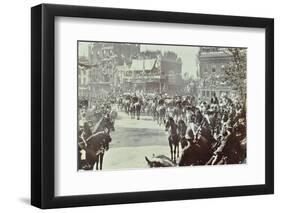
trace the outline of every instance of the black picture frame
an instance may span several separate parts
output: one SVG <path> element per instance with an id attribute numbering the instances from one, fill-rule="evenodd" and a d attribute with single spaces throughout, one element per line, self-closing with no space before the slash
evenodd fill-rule
<path id="1" fill-rule="evenodd" d="M 42 4 L 31 8 L 31 115 L 31 204 L 43 209 L 50 208 L 69 207 L 127 203 L 162 201 L 204 198 L 215 198 L 220 197 L 270 194 L 274 193 L 274 20 L 269 18 L 244 17 L 171 12 L 107 8 L 95 7 Z M 54 157 L 55 143 L 54 136 L 55 130 L 54 126 L 55 118 L 55 87 L 54 83 L 55 73 L 54 62 L 55 58 L 54 29 L 55 17 L 67 17 L 94 18 L 120 20 L 173 23 L 245 27 L 265 29 L 266 38 L 265 59 L 266 110 L 265 111 L 266 116 L 265 155 L 265 184 L 259 185 L 254 185 L 191 189 L 185 189 L 121 193 L 55 197 L 54 193 L 55 185 Z"/>

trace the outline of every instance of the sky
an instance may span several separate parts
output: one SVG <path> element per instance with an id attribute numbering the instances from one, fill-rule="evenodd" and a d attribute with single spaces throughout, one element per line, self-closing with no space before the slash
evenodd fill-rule
<path id="1" fill-rule="evenodd" d="M 160 50 L 163 54 L 166 51 L 172 51 L 176 53 L 182 60 L 182 75 L 186 72 L 188 72 L 190 76 L 196 76 L 197 68 L 197 56 L 199 49 L 199 47 L 191 46 L 183 46 L 163 45 L 141 45 L 141 51 L 151 50 L 152 51 Z M 80 42 L 79 45 L 79 56 L 88 56 L 88 42 Z"/>

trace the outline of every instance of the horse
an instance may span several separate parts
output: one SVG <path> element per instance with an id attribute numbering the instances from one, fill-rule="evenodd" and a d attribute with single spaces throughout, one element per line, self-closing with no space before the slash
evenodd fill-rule
<path id="1" fill-rule="evenodd" d="M 134 114 L 135 112 L 137 116 L 137 120 L 140 120 L 141 106 L 141 105 L 140 101 L 139 101 L 135 103 L 134 106 Z"/>
<path id="2" fill-rule="evenodd" d="M 129 107 L 129 111 L 131 118 L 131 119 L 135 118 L 135 112 L 136 112 L 134 103 L 132 102 L 131 102 Z"/>
<path id="3" fill-rule="evenodd" d="M 152 155 L 154 156 L 150 159 L 147 159 L 149 158 L 145 156 L 145 160 L 147 161 L 148 165 L 150 168 L 165 167 L 173 167 L 177 165 L 171 160 L 171 159 L 164 155 L 160 155 L 156 156 Z"/>
<path id="4" fill-rule="evenodd" d="M 94 127 L 90 128 L 89 123 L 85 121 L 83 130 L 81 136 L 80 135 L 79 147 L 78 151 L 80 152 L 83 150 L 87 151 L 86 152 L 86 169 L 92 169 L 94 164 L 97 162 L 96 168 L 98 171 L 99 161 L 100 163 L 100 168 L 102 168 L 103 157 L 104 155 L 104 150 L 105 150 L 109 149 L 108 144 L 111 140 L 110 135 L 110 130 L 114 131 L 114 124 L 110 118 L 109 116 L 103 116 L 99 121 Z M 96 146 L 88 146 L 88 141 L 91 139 L 90 143 L 95 142 L 94 145 Z M 103 144 L 103 148 L 96 145 L 101 144 L 103 143 L 107 144 Z M 103 137 L 101 137 L 100 138 L 101 133 L 104 133 Z M 81 163 L 80 162 L 79 168 L 81 167 Z M 95 137 L 95 136 L 99 136 L 99 137 Z M 90 158 L 89 162 L 88 158 Z"/>
<path id="5" fill-rule="evenodd" d="M 96 165 L 96 170 L 102 170 L 103 160 L 104 152 L 108 150 L 109 148 L 109 143 L 111 142 L 111 138 L 108 132 L 104 131 L 100 131 L 102 132 L 98 132 L 92 135 L 88 138 L 86 140 L 86 144 L 87 144 L 84 148 L 84 149 L 86 153 L 86 161 L 88 164 L 89 165 L 88 170 L 93 170 L 95 163 Z"/>
<path id="6" fill-rule="evenodd" d="M 157 116 L 157 121 L 159 126 L 162 126 L 160 125 L 165 124 L 166 120 L 165 121 L 166 113 L 166 107 L 163 105 L 159 105 L 161 106 L 158 106 L 156 110 Z"/>
<path id="7" fill-rule="evenodd" d="M 189 137 L 187 138 L 185 137 L 181 138 L 180 142 L 181 144 L 182 152 L 181 156 L 179 160 L 179 166 L 201 165 L 205 165 L 212 156 L 213 152 L 211 144 L 209 140 L 205 138 L 202 134 L 202 126 L 198 127 L 196 132 L 194 134 L 194 130 L 191 129 L 193 128 L 188 127 L 187 131 Z"/>
<path id="8" fill-rule="evenodd" d="M 171 155 L 171 159 L 175 161 L 173 162 L 176 162 L 176 154 L 177 152 L 177 157 L 179 157 L 179 145 L 180 137 L 178 133 L 178 127 L 173 118 L 171 117 L 170 116 L 167 122 L 166 121 L 165 131 L 168 131 L 169 129 L 169 135 L 168 139 L 170 148 Z"/>
<path id="9" fill-rule="evenodd" d="M 114 128 L 115 120 L 116 120 L 118 116 L 118 112 L 117 111 L 112 109 L 109 113 L 109 117 L 110 117 L 113 124 L 113 130 Z"/>
<path id="10" fill-rule="evenodd" d="M 125 111 L 128 115 L 130 111 L 130 108 L 131 100 L 127 98 L 125 99 L 123 99 L 123 104 L 122 102 L 123 107 L 121 108 L 124 108 Z"/>
<path id="11" fill-rule="evenodd" d="M 110 131 L 114 131 L 115 130 L 114 123 L 112 119 L 108 113 L 107 115 L 102 117 L 99 121 L 93 128 L 92 133 L 93 131 L 93 134 L 98 132 L 103 131 L 105 130 L 110 132 Z"/>
<path id="12" fill-rule="evenodd" d="M 187 141 L 188 140 L 181 140 L 182 145 L 184 143 L 186 144 L 183 146 L 182 153 L 180 157 L 178 165 L 181 166 L 188 166 L 199 165 L 201 160 L 201 149 L 199 145 L 195 143 Z"/>
<path id="13" fill-rule="evenodd" d="M 208 144 L 208 141 L 203 137 L 195 141 L 190 141 L 185 139 L 181 139 L 182 149 L 182 153 L 179 160 L 179 166 L 183 166 L 200 165 L 205 165 L 213 155 L 211 148 Z"/>
<path id="14" fill-rule="evenodd" d="M 150 110 L 152 117 L 153 117 L 153 121 L 157 120 L 157 116 L 158 118 L 157 113 L 158 115 L 157 111 L 158 105 L 157 107 L 157 102 L 154 101 L 151 105 Z"/>

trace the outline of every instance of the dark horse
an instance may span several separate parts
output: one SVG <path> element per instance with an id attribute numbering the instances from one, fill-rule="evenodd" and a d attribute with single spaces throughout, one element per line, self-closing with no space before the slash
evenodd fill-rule
<path id="1" fill-rule="evenodd" d="M 165 124 L 166 120 L 165 121 L 166 111 L 166 107 L 163 105 L 159 105 L 156 110 L 157 120 L 159 126 L 162 126 L 160 125 Z"/>
<path id="2" fill-rule="evenodd" d="M 138 102 L 137 102 L 134 104 L 135 112 L 137 116 L 137 120 L 140 120 L 141 106 L 141 104 L 139 100 Z"/>
<path id="3" fill-rule="evenodd" d="M 133 102 L 131 102 L 129 108 L 129 113 L 131 117 L 131 119 L 134 119 L 135 117 L 135 106 Z"/>
<path id="4" fill-rule="evenodd" d="M 212 147 L 210 141 L 203 136 L 202 133 L 203 131 L 199 130 L 193 135 L 187 139 L 186 138 L 182 138 L 181 140 L 182 154 L 179 161 L 179 166 L 203 165 L 205 165 L 209 160 L 212 156 L 213 152 L 212 151 Z M 192 130 L 188 129 L 187 132 L 191 131 Z"/>
<path id="5" fill-rule="evenodd" d="M 88 164 L 89 165 L 88 170 L 93 170 L 95 163 L 96 165 L 96 170 L 102 170 L 103 158 L 104 152 L 108 150 L 109 148 L 109 143 L 111 142 L 111 138 L 108 132 L 102 131 L 91 135 L 88 139 L 87 137 L 86 142 L 87 146 L 83 148 L 86 152 L 86 160 Z"/>
<path id="6" fill-rule="evenodd" d="M 93 131 L 92 129 L 93 134 L 98 133 L 96 132 L 104 131 L 106 129 L 107 132 L 108 130 L 110 134 L 110 131 L 114 131 L 115 129 L 114 125 L 114 121 L 108 113 L 107 115 L 103 116 L 97 123 L 94 127 Z"/>
<path id="7" fill-rule="evenodd" d="M 107 116 L 103 116 L 97 123 L 94 127 L 90 128 L 89 124 L 88 123 L 90 122 L 85 122 L 84 125 L 82 133 L 78 135 L 82 135 L 79 138 L 78 156 L 80 155 L 81 151 L 86 152 L 86 159 L 82 160 L 83 159 L 80 159 L 79 164 L 79 168 L 83 168 L 84 169 L 89 170 L 93 169 L 94 164 L 96 164 L 96 170 L 101 169 L 102 169 L 102 165 L 104 153 L 104 151 L 108 149 L 108 145 L 99 146 L 98 147 L 99 143 L 107 142 L 110 137 L 109 132 L 110 134 L 110 130 L 114 130 L 114 124 L 111 119 Z M 101 133 L 105 133 L 104 137 L 93 137 L 97 134 L 101 135 L 99 134 Z M 90 144 L 88 147 L 88 140 Z"/>
<path id="8" fill-rule="evenodd" d="M 130 105 L 130 109 L 131 119 L 135 118 L 135 116 L 137 116 L 137 120 L 140 120 L 141 107 L 141 103 L 139 101 L 135 103 L 132 102 Z"/>
<path id="9" fill-rule="evenodd" d="M 166 123 L 165 130 L 168 131 L 169 129 L 169 135 L 168 139 L 170 148 L 171 155 L 171 159 L 175 162 L 176 162 L 176 154 L 177 152 L 177 157 L 179 157 L 179 145 L 180 137 L 178 133 L 178 127 L 173 118 L 171 117 L 169 117 L 167 122 Z"/>
<path id="10" fill-rule="evenodd" d="M 93 134 L 101 132 L 104 132 L 110 136 L 110 131 L 114 131 L 115 130 L 114 126 L 114 122 L 111 118 L 109 114 L 106 114 L 108 115 L 102 117 L 100 121 L 95 125 L 95 129 L 93 130 Z M 104 154 L 104 149 L 103 150 L 103 151 L 98 153 L 96 165 L 96 170 L 102 170 L 102 166 Z M 107 148 L 106 150 L 108 150 L 108 146 Z"/>

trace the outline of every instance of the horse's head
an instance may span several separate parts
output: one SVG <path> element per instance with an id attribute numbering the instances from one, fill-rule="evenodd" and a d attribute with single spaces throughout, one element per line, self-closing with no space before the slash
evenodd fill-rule
<path id="1" fill-rule="evenodd" d="M 161 167 L 160 162 L 158 161 L 149 160 L 147 156 L 145 156 L 145 160 L 147 161 L 148 165 L 150 168 Z"/>
<path id="2" fill-rule="evenodd" d="M 107 128 L 110 132 L 110 130 L 114 131 L 115 130 L 114 125 L 114 123 L 109 114 L 107 114 L 103 119 L 102 121 L 103 129 Z"/>

